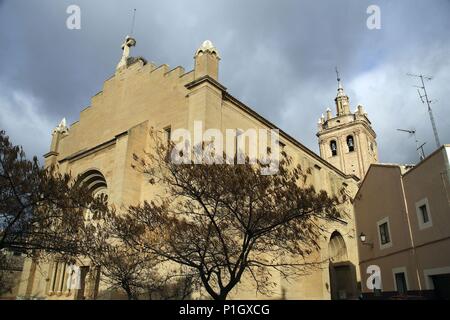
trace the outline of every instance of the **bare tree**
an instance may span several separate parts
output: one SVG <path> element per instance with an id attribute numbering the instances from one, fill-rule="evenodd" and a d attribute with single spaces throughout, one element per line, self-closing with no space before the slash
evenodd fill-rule
<path id="1" fill-rule="evenodd" d="M 90 259 L 92 263 L 98 266 L 103 277 L 103 281 L 109 285 L 113 290 L 120 289 L 125 292 L 129 300 L 137 300 L 142 293 L 142 288 L 147 284 L 153 282 L 152 280 L 155 276 L 155 267 L 157 263 L 151 259 L 150 255 L 130 247 L 123 243 L 121 239 L 116 236 L 116 224 L 115 210 L 110 207 L 106 214 L 99 218 L 94 218 L 87 221 L 83 229 L 82 246 L 84 255 Z"/>
<path id="2" fill-rule="evenodd" d="M 33 160 L 27 159 L 22 147 L 13 145 L 9 140 L 4 131 L 0 131 L 0 250 L 18 251 L 23 253 L 32 254 L 45 252 L 63 255 L 73 255 L 78 253 L 79 247 L 79 232 L 83 224 L 83 214 L 89 207 L 98 210 L 106 204 L 100 199 L 94 199 L 87 187 L 80 183 L 69 174 L 60 174 L 55 167 L 46 169 L 41 166 L 35 156 Z"/>
<path id="3" fill-rule="evenodd" d="M 10 267 L 10 265 L 7 259 L 6 253 L 4 251 L 0 251 L 0 296 L 11 291 L 12 287 L 12 284 L 8 276 L 8 272 Z"/>
<path id="4" fill-rule="evenodd" d="M 129 208 L 128 213 L 122 216 L 122 236 L 129 245 L 138 247 L 147 252 L 189 268 L 198 276 L 205 290 L 213 299 L 224 300 L 246 274 L 253 279 L 258 293 L 269 294 L 271 285 L 270 272 L 276 270 L 287 276 L 304 271 L 308 268 L 307 257 L 319 249 L 319 239 L 322 234 L 321 223 L 341 219 L 342 215 L 337 208 L 345 200 L 344 191 L 337 197 L 331 197 L 324 191 L 317 191 L 307 182 L 310 171 L 294 165 L 289 157 L 284 152 L 279 164 L 279 173 L 275 175 L 261 175 L 262 164 L 230 165 L 226 164 L 200 165 L 191 162 L 179 165 L 170 161 L 171 150 L 153 134 L 156 148 L 143 156 L 135 156 L 136 168 L 149 176 L 149 182 L 164 187 L 164 192 L 159 199 Z"/>
<path id="5" fill-rule="evenodd" d="M 137 299 L 140 294 L 155 294 L 159 297 L 169 297 L 178 289 L 183 287 L 184 283 L 179 281 L 179 288 L 169 282 L 169 278 L 161 278 L 154 269 L 157 263 L 148 253 L 138 251 L 125 245 L 115 234 L 115 210 L 108 205 L 106 196 L 93 197 L 88 187 L 84 185 L 78 177 L 73 177 L 69 174 L 61 174 L 56 167 L 43 168 L 35 157 L 29 160 L 20 146 L 14 146 L 4 132 L 0 130 L 0 253 L 0 270 L 6 270 L 0 273 L 0 291 L 10 290 L 5 271 L 9 268 L 4 250 L 24 253 L 39 259 L 49 258 L 73 263 L 78 259 L 90 258 L 93 264 L 99 266 L 105 282 L 116 288 L 122 288 L 129 299 Z M 165 290 L 169 283 L 173 287 L 171 292 Z"/>
<path id="6" fill-rule="evenodd" d="M 24 259 L 23 255 L 19 254 L 15 254 L 6 250 L 1 250 L 0 253 L 0 297 L 3 295 L 7 297 L 12 295 L 18 284 L 20 280 L 20 275 L 23 269 L 23 265 Z"/>
<path id="7" fill-rule="evenodd" d="M 83 251 L 85 256 L 89 258 L 92 263 L 98 266 L 103 277 L 103 282 L 109 285 L 114 290 L 119 289 L 126 293 L 128 300 L 137 300 L 141 298 L 150 299 L 185 299 L 192 293 L 193 276 L 178 272 L 164 270 L 163 261 L 157 255 L 143 250 L 139 247 L 130 246 L 122 240 L 120 230 L 125 230 L 121 224 L 124 220 L 117 216 L 114 208 L 109 208 L 106 214 L 103 214 L 102 218 L 89 220 L 83 229 Z"/>

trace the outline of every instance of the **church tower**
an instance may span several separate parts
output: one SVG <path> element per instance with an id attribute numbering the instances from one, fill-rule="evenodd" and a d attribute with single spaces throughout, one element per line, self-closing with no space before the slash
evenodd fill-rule
<path id="1" fill-rule="evenodd" d="M 367 115 L 362 105 L 358 105 L 356 110 L 352 113 L 350 110 L 350 101 L 344 90 L 338 71 L 336 69 L 338 84 L 338 92 L 335 101 L 337 115 L 333 116 L 331 109 L 327 109 L 326 116 L 322 115 L 318 124 L 318 131 L 317 135 L 319 140 L 320 152 L 321 157 L 345 173 L 357 176 L 358 178 L 363 179 L 371 164 L 378 162 L 378 153 L 376 141 L 376 134 L 372 127 Z"/>

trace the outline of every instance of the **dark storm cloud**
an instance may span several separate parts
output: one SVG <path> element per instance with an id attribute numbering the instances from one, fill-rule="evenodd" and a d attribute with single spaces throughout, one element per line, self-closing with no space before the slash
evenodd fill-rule
<path id="1" fill-rule="evenodd" d="M 188 70 L 192 68 L 194 52 L 204 39 L 211 39 L 218 48 L 222 57 L 220 81 L 237 97 L 315 151 L 318 149 L 315 135 L 317 120 L 327 107 L 333 107 L 336 90 L 334 67 L 339 66 L 353 109 L 359 102 L 365 106 L 378 134 L 381 160 L 387 162 L 413 162 L 416 158 L 413 141 L 395 131 L 397 127 L 416 128 L 422 141 L 426 141 L 430 152 L 434 146 L 426 108 L 419 102 L 413 87 L 414 80 L 404 76 L 408 72 L 432 73 L 436 78 L 428 84 L 430 93 L 438 101 L 434 106 L 442 143 L 450 141 L 447 98 L 450 69 L 450 2 L 444 0 L 424 1 L 367 1 L 363 0 L 331 1 L 266 1 L 256 0 L 236 1 L 112 1 L 0 0 L 0 115 L 0 127 L 6 128 L 12 137 L 33 153 L 44 154 L 47 150 L 51 129 L 65 116 L 71 122 L 78 120 L 80 110 L 90 104 L 90 97 L 101 90 L 103 81 L 112 75 L 121 54 L 120 45 L 130 28 L 132 8 L 138 8 L 135 33 L 138 43 L 132 55 L 141 55 L 158 64 L 182 65 Z M 68 30 L 65 26 L 67 6 L 74 3 L 81 7 L 82 30 Z M 366 26 L 366 8 L 372 4 L 380 5 L 382 15 L 382 29 L 371 31 Z"/>

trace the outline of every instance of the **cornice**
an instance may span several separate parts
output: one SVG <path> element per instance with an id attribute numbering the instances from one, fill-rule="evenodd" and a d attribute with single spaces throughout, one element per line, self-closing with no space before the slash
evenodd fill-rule
<path id="1" fill-rule="evenodd" d="M 206 82 L 212 85 L 218 89 L 223 92 L 227 92 L 227 88 L 214 79 L 207 75 L 200 78 L 186 84 L 185 87 L 188 89 L 192 89 L 196 87 L 201 84 L 205 83 Z"/>
<path id="2" fill-rule="evenodd" d="M 84 158 L 97 152 L 107 148 L 116 144 L 117 141 L 120 137 L 128 135 L 128 131 L 127 131 L 115 136 L 114 138 L 87 150 L 83 150 L 75 153 L 57 162 L 62 163 L 69 161 L 67 162 L 72 162 Z"/>

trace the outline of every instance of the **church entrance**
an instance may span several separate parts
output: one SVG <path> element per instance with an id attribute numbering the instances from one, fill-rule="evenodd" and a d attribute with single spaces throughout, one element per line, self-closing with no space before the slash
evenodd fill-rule
<path id="1" fill-rule="evenodd" d="M 80 287 L 77 292 L 76 296 L 76 300 L 85 300 L 86 298 L 86 279 L 89 272 L 89 267 L 88 267 L 82 266 L 84 267 L 80 267 L 81 279 L 80 283 Z"/>
<path id="2" fill-rule="evenodd" d="M 344 240 L 342 236 L 339 232 L 334 232 L 331 237 L 329 244 L 329 265 L 330 287 L 331 299 L 338 300 L 355 299 L 357 296 L 356 271 L 355 266 L 350 262 L 348 260 L 347 248 Z"/>
<path id="3" fill-rule="evenodd" d="M 77 291 L 75 296 L 75 300 L 96 300 L 99 288 L 100 274 L 100 269 L 97 267 L 82 266 L 80 269 L 80 287 Z"/>

